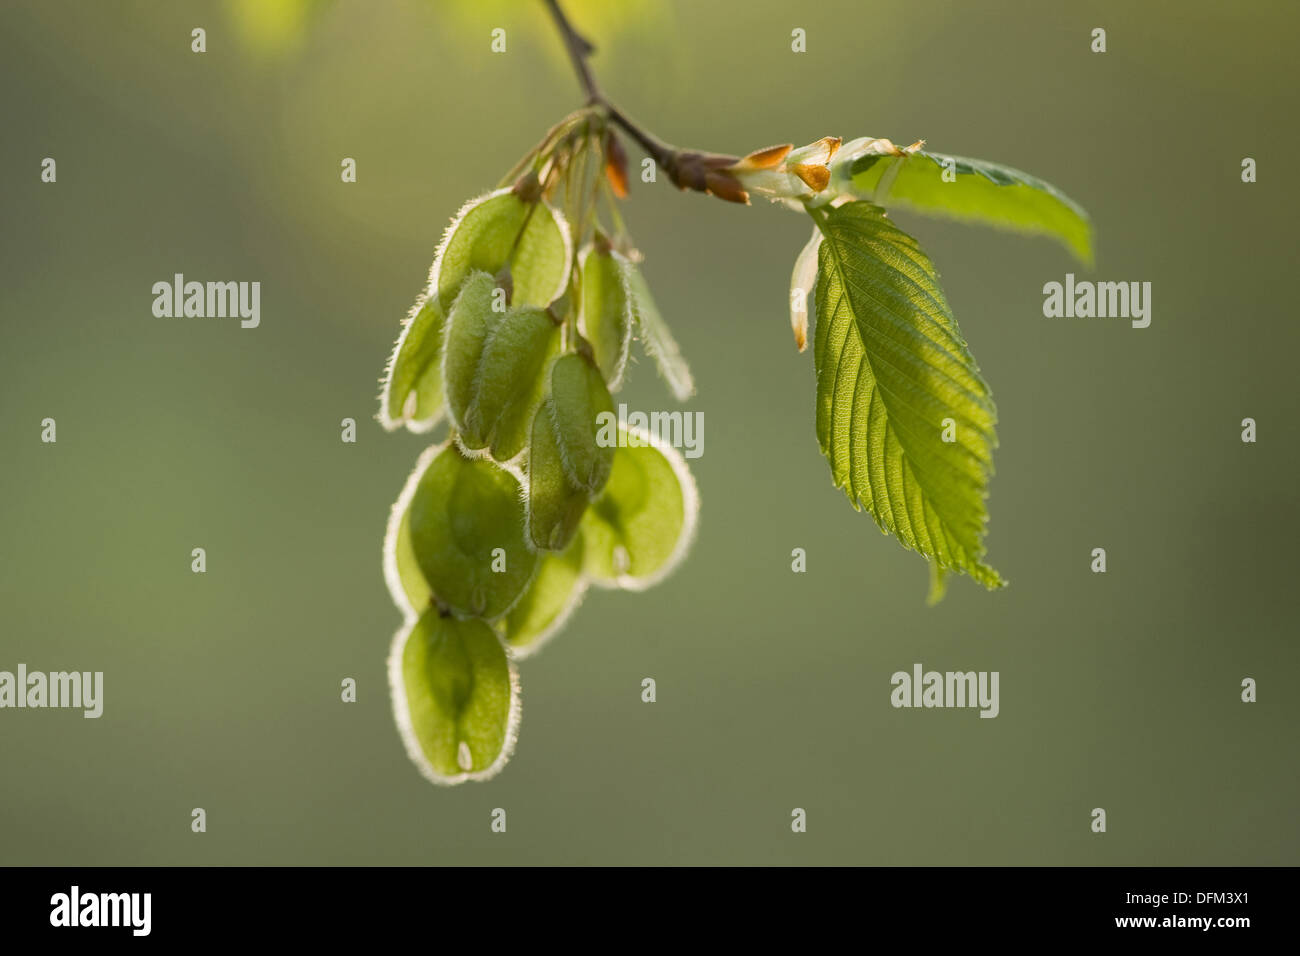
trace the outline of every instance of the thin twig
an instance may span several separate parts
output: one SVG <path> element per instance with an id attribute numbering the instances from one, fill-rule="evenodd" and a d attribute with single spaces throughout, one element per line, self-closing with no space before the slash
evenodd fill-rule
<path id="1" fill-rule="evenodd" d="M 544 0 L 549 12 L 561 34 L 572 64 L 590 104 L 603 103 L 604 99 L 588 63 L 587 59 L 594 50 L 594 46 L 575 30 L 559 5 L 558 0 Z"/>
<path id="2" fill-rule="evenodd" d="M 679 188 L 709 193 L 731 201 L 748 202 L 747 194 L 727 169 L 737 161 L 736 156 L 681 150 L 661 140 L 632 120 L 604 95 L 587 61 L 595 47 L 573 27 L 561 8 L 559 0 L 543 0 L 560 34 L 579 82 L 587 96 L 587 106 L 602 108 L 611 122 L 636 141 Z"/>
<path id="3" fill-rule="evenodd" d="M 588 58 L 596 48 L 575 29 L 556 0 L 543 0 L 562 38 L 575 73 L 588 99 L 588 105 L 596 105 L 604 108 L 610 119 L 632 138 L 662 167 L 671 173 L 676 167 L 675 157 L 679 150 L 660 140 L 631 120 L 604 95 L 590 67 Z"/>
<path id="4" fill-rule="evenodd" d="M 630 136 L 662 167 L 670 172 L 675 170 L 677 149 L 659 140 L 630 119 L 611 103 L 602 98 L 600 102 L 607 110 L 610 119 Z"/>

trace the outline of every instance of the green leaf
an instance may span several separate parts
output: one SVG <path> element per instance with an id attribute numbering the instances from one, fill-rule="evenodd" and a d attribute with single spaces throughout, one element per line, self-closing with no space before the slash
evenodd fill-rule
<path id="1" fill-rule="evenodd" d="M 418 566 L 436 598 L 459 614 L 495 619 L 508 611 L 530 582 L 538 556 L 524 542 L 524 510 L 517 478 L 510 472 L 486 458 L 466 458 L 452 442 L 438 451 L 419 479 L 409 506 L 410 541 Z"/>
<path id="2" fill-rule="evenodd" d="M 559 213 L 543 203 L 526 203 L 507 187 L 472 201 L 463 207 L 449 228 L 435 259 L 430 278 L 430 294 L 435 294 L 444 308 L 449 308 L 461 285 L 472 271 L 482 271 L 494 276 L 510 264 L 512 283 L 511 305 L 544 307 L 561 295 L 567 286 L 571 250 L 568 229 Z"/>
<path id="3" fill-rule="evenodd" d="M 430 430 L 439 422 L 443 412 L 443 389 L 440 359 L 445 319 L 437 300 L 422 295 L 404 321 L 402 330 L 385 375 L 381 396 L 380 423 L 387 430 L 393 430 L 405 423 L 411 431 L 422 432 Z"/>
<path id="4" fill-rule="evenodd" d="M 474 271 L 465 280 L 449 311 L 442 363 L 442 371 L 448 412 L 453 428 L 468 435 L 469 442 L 479 438 L 475 431 L 467 427 L 466 414 L 475 396 L 479 365 L 488 336 L 507 313 L 493 309 L 498 287 L 493 277 L 486 272 Z M 487 441 L 483 440 L 468 447 L 482 447 Z"/>
<path id="5" fill-rule="evenodd" d="M 868 202 L 852 202 L 815 215 L 825 237 L 819 251 L 814 348 L 817 379 L 817 436 L 835 481 L 857 508 L 866 507 L 884 532 L 894 532 L 906 548 L 918 550 L 943 568 L 964 572 L 991 589 L 1004 583 L 996 571 L 983 563 L 987 481 L 992 469 L 996 414 L 991 397 L 943 296 L 933 266 L 914 240 L 892 224 L 882 209 Z M 954 424 L 952 443 L 943 441 L 946 418 Z"/>
<path id="6" fill-rule="evenodd" d="M 506 763 L 514 746 L 520 711 L 517 674 L 497 634 L 484 621 L 443 616 L 432 608 L 398 632 L 389 659 L 389 678 L 395 718 L 409 755 L 427 778 L 439 784 L 488 779 Z"/>
<path id="7" fill-rule="evenodd" d="M 520 660 L 533 654 L 554 634 L 559 631 L 581 601 L 586 585 L 582 572 L 584 549 L 582 536 L 578 534 L 563 551 L 547 553 L 541 557 L 536 575 L 524 594 L 504 618 L 505 639 Z"/>
<path id="8" fill-rule="evenodd" d="M 886 208 L 902 208 L 916 212 L 1056 238 L 1089 268 L 1093 261 L 1091 225 L 1086 212 L 1079 205 L 1050 184 L 1018 170 L 990 162 L 921 151 L 902 156 L 870 153 L 846 159 L 853 193 Z M 945 161 L 951 161 L 952 181 L 944 182 Z"/>
<path id="9" fill-rule="evenodd" d="M 581 306 L 579 320 L 582 335 L 591 343 L 597 364 L 611 391 L 617 390 L 621 383 L 627 361 L 632 330 L 635 319 L 629 282 L 631 263 L 622 255 L 608 248 L 589 246 L 581 254 Z"/>
<path id="10" fill-rule="evenodd" d="M 687 552 L 693 537 L 698 509 L 698 492 L 685 462 L 675 449 L 661 444 L 641 429 L 620 429 L 619 440 L 608 483 L 585 513 L 580 527 L 585 549 L 584 569 L 596 584 L 640 591 L 667 577 Z"/>
<path id="11" fill-rule="evenodd" d="M 535 414 L 544 396 L 548 366 L 561 349 L 560 327 L 547 311 L 536 309 L 511 309 L 491 328 L 486 336 L 472 381 L 470 400 L 464 414 L 460 440 L 467 448 L 478 449 L 490 446 L 491 455 L 499 461 L 508 461 L 521 452 L 527 443 Z"/>
<path id="12" fill-rule="evenodd" d="M 527 522 L 529 538 L 536 548 L 553 551 L 565 549 L 574 536 L 590 499 L 590 493 L 571 479 L 563 464 L 549 399 L 537 411 L 534 421 L 527 466 L 528 493 Z"/>
<path id="13" fill-rule="evenodd" d="M 549 396 L 546 403 L 552 419 L 560 460 L 566 473 L 575 486 L 593 494 L 599 493 L 608 478 L 613 457 L 613 430 L 607 426 L 614 420 L 613 402 L 600 371 L 591 359 L 578 353 L 569 353 L 556 360 L 552 366 Z M 602 432 L 606 432 L 610 440 L 601 441 Z"/>
<path id="14" fill-rule="evenodd" d="M 641 271 L 634 265 L 629 265 L 628 284 L 636 321 L 635 327 L 646 352 L 656 363 L 660 374 L 677 400 L 684 401 L 695 393 L 695 384 L 688 365 L 682 354 L 679 346 L 653 300 L 647 283 Z"/>

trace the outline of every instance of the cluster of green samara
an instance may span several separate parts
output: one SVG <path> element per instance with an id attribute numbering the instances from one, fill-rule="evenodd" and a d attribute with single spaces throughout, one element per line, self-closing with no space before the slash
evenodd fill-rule
<path id="1" fill-rule="evenodd" d="M 646 432 L 608 426 L 634 338 L 643 342 L 679 399 L 693 391 L 688 369 L 650 298 L 623 228 L 605 229 L 592 197 L 605 198 L 614 217 L 613 196 L 599 167 L 583 159 L 605 153 L 592 128 L 576 124 L 553 134 L 508 185 L 468 203 L 455 218 L 436 253 L 428 285 L 404 325 L 382 386 L 380 421 L 387 428 L 425 432 L 446 421 L 447 436 L 422 454 L 392 510 L 384 550 L 385 577 L 405 621 L 390 650 L 389 674 L 395 717 L 410 756 L 428 779 L 445 784 L 490 777 L 509 759 L 517 733 L 521 701 L 515 662 L 536 651 L 569 618 L 589 585 L 640 591 L 667 575 L 689 547 L 697 511 L 697 491 L 681 456 Z"/>
<path id="2" fill-rule="evenodd" d="M 413 760 L 436 782 L 480 779 L 496 771 L 511 753 L 520 708 L 513 661 L 534 650 L 563 624 L 589 583 L 638 590 L 666 575 L 689 547 L 698 502 L 683 458 L 645 432 L 609 424 L 633 339 L 642 340 L 676 398 L 683 401 L 695 388 L 679 349 L 651 301 L 615 200 L 627 194 L 627 164 L 613 125 L 630 132 L 674 185 L 742 204 L 758 195 L 811 216 L 813 232 L 793 268 L 789 306 L 796 347 L 806 349 L 812 312 L 816 437 L 836 485 L 885 532 L 926 558 L 932 570 L 931 602 L 940 599 L 951 571 L 996 590 L 1005 581 L 985 560 L 986 500 L 996 438 L 993 400 L 924 251 L 889 216 L 890 207 L 1056 238 L 1084 263 L 1092 263 L 1092 228 L 1083 209 L 1049 184 L 1007 166 L 924 151 L 921 141 L 900 149 L 887 139 L 826 137 L 799 149 L 785 143 L 738 157 L 668 147 L 597 98 L 553 127 L 493 192 L 466 205 L 438 249 L 428 287 L 408 317 L 385 378 L 380 418 L 385 427 L 427 431 L 446 418 L 449 437 L 423 454 L 394 508 L 386 541 L 385 567 L 390 589 L 407 618 L 389 659 L 396 718 Z"/>

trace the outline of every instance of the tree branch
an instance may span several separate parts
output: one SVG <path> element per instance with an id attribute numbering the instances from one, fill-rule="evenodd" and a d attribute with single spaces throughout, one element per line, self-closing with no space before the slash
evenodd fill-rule
<path id="1" fill-rule="evenodd" d="M 588 105 L 604 103 L 604 98 L 586 60 L 595 49 L 589 41 L 575 30 L 559 5 L 558 0 L 544 0 L 548 10 L 561 35 L 571 62 L 581 84 L 588 97 Z"/>
<path id="2" fill-rule="evenodd" d="M 611 122 L 624 131 L 665 171 L 673 183 L 682 189 L 692 189 L 737 202 L 749 202 L 739 183 L 724 168 L 737 162 L 737 157 L 694 151 L 684 151 L 666 143 L 632 120 L 604 95 L 587 61 L 596 48 L 575 29 L 561 8 L 558 0 L 543 0 L 560 34 L 576 75 L 587 97 L 587 105 L 602 107 Z"/>

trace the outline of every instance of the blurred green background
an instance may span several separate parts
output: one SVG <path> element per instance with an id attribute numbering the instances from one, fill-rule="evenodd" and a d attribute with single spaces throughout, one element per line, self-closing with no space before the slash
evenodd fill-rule
<path id="1" fill-rule="evenodd" d="M 995 595 L 957 578 L 940 607 L 925 608 L 926 565 L 885 538 L 832 487 L 813 434 L 813 357 L 794 352 L 786 312 L 789 269 L 809 230 L 805 219 L 765 204 L 746 209 L 638 181 L 624 210 L 657 298 L 694 368 L 705 422 L 701 531 L 693 554 L 673 578 L 645 594 L 593 592 L 562 635 L 522 668 L 524 715 L 518 753 L 497 780 L 448 790 L 431 787 L 407 760 L 390 715 L 384 661 L 400 618 L 385 590 L 379 553 L 388 507 L 426 441 L 377 427 L 377 379 L 450 214 L 500 176 L 580 95 L 538 2 L 22 2 L 0 12 L 0 97 L 4 115 L 0 420 L 0 669 L 105 671 L 105 712 L 0 711 L 0 862 L 14 864 L 429 864 L 460 863 L 1279 864 L 1300 862 L 1294 573 L 1297 535 L 1295 247 L 1295 5 L 1281 3 L 781 2 L 569 3 L 571 17 L 601 47 L 593 63 L 611 97 L 672 143 L 738 153 L 776 142 L 873 135 L 1006 162 L 1052 181 L 1089 209 L 1098 229 L 1098 279 L 1153 282 L 1153 324 L 1042 318 L 1042 284 L 1081 270 L 1053 243 L 899 215 L 928 250 L 999 405 L 1001 445 L 990 500 L 989 559 L 1012 583 Z M 928 668 L 1001 671 L 1001 715 L 891 709 L 889 675 L 920 661 Z M 262 324 L 153 318 L 151 285 L 178 272 L 197 280 L 261 280 Z M 676 407 L 644 358 L 622 396 L 635 409 Z M 1259 183 L 1240 183 L 1241 157 L 1259 160 Z M 1091 548 L 1108 549 L 1109 573 L 1089 573 Z M 1091 808 L 1106 807 L 1109 833 L 1090 833 Z M 357 158 L 359 182 L 340 183 L 341 158 Z M 1259 681 L 1259 703 L 1239 702 L 1244 676 Z M 57 185 L 38 181 L 43 157 L 57 158 Z M 207 548 L 208 573 L 190 573 L 191 548 Z M 508 53 L 490 54 L 489 31 L 507 29 Z M 1109 53 L 1089 52 L 1094 26 L 1107 28 Z M 1258 444 L 1239 441 L 1244 416 L 1258 419 Z M 358 680 L 358 703 L 339 702 L 342 678 Z M 58 444 L 40 443 L 42 418 L 57 419 Z M 357 444 L 339 441 L 343 417 L 359 421 Z M 807 809 L 808 833 L 790 832 L 791 808 Z M 793 547 L 808 550 L 808 573 L 790 573 Z M 807 29 L 808 53 L 790 53 L 792 28 Z M 508 810 L 508 833 L 489 832 L 494 807 Z M 206 808 L 208 833 L 190 832 L 192 807 Z M 644 676 L 657 679 L 658 703 L 640 702 Z M 189 51 L 195 26 L 207 29 L 207 53 Z"/>

